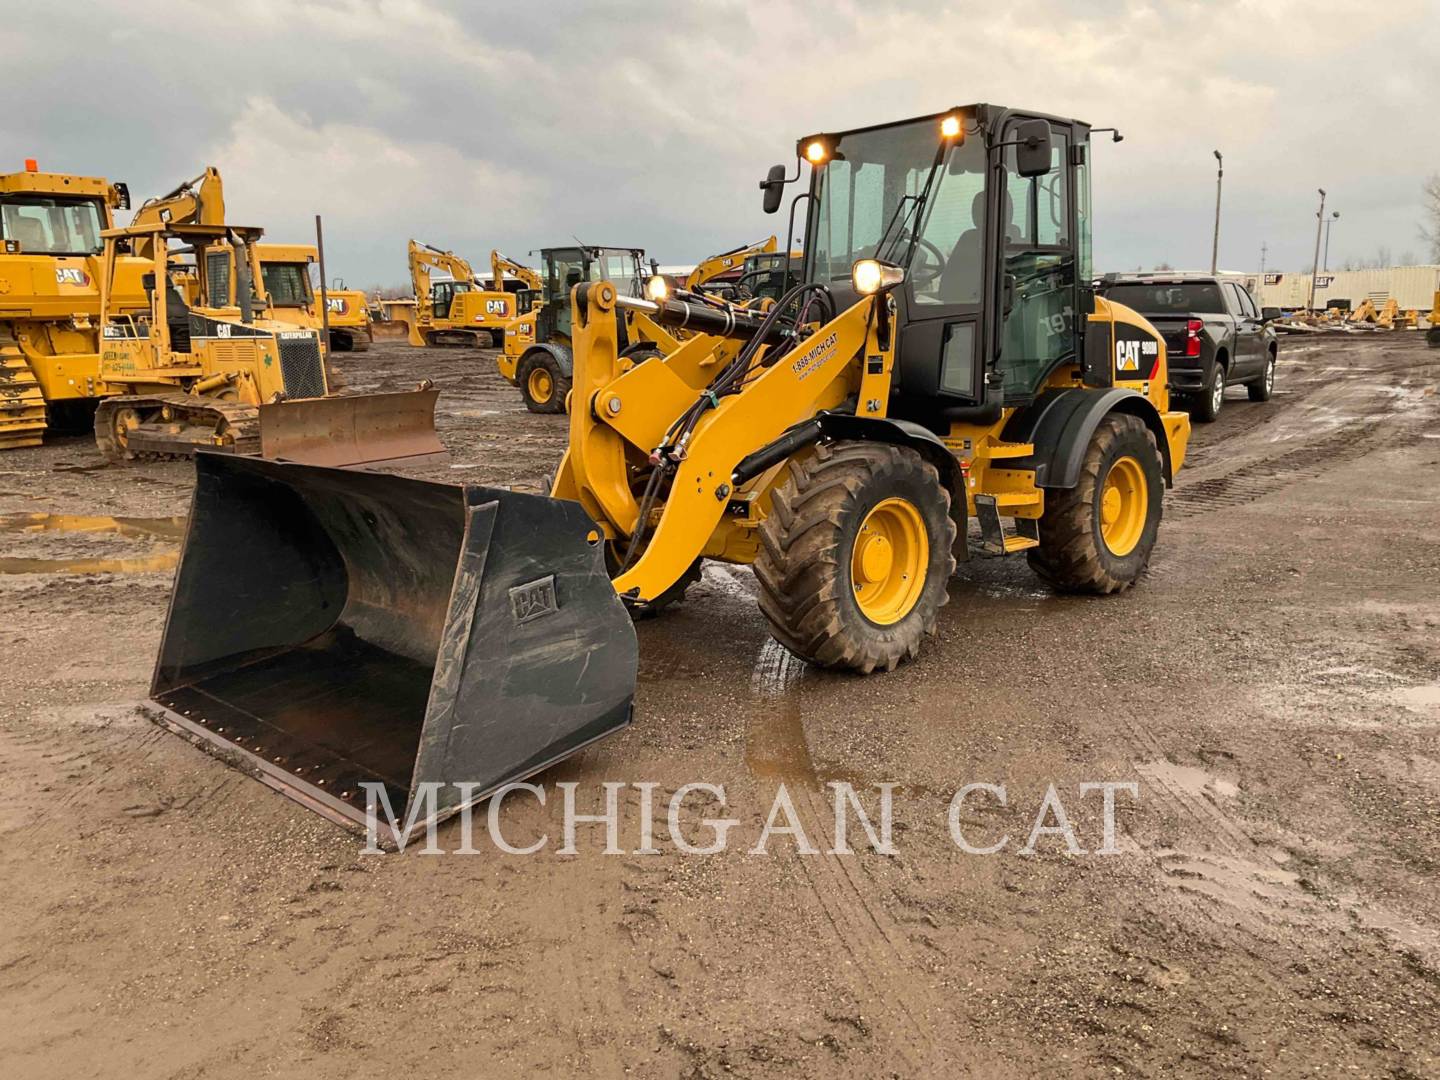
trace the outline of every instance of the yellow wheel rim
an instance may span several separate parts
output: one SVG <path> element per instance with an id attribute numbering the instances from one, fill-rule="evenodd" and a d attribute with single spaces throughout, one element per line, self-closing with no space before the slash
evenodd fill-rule
<path id="1" fill-rule="evenodd" d="M 929 539 L 923 518 L 915 506 L 903 498 L 888 498 L 877 504 L 863 520 L 855 538 L 850 561 L 852 585 L 856 602 L 862 614 L 873 623 L 886 626 L 900 621 L 912 610 L 923 592 L 929 560 Z"/>
<path id="2" fill-rule="evenodd" d="M 554 392 L 554 383 L 550 372 L 542 367 L 535 367 L 530 373 L 527 380 L 527 386 L 532 400 L 542 404 L 548 403 Z"/>
<path id="3" fill-rule="evenodd" d="M 1116 557 L 1123 557 L 1131 553 L 1140 542 L 1148 514 L 1148 489 L 1144 471 L 1138 459 L 1128 455 L 1115 459 L 1104 479 L 1099 510 L 1102 537 L 1108 550 Z"/>

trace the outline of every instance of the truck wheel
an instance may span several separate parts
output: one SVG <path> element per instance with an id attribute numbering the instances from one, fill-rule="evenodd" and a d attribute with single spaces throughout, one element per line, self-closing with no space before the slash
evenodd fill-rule
<path id="1" fill-rule="evenodd" d="M 556 358 L 545 349 L 535 349 L 522 356 L 517 371 L 517 382 L 528 410 L 535 413 L 547 414 L 564 413 L 565 401 L 571 387 L 571 378 L 563 373 Z"/>
<path id="2" fill-rule="evenodd" d="M 1225 369 L 1218 361 L 1212 364 L 1209 376 L 1205 381 L 1202 390 L 1192 398 L 1190 413 L 1195 420 L 1206 423 L 1213 422 L 1218 416 L 1222 408 L 1225 383 Z"/>
<path id="3" fill-rule="evenodd" d="M 1153 434 L 1139 417 L 1112 413 L 1097 427 L 1083 460 L 1078 483 L 1072 489 L 1046 490 L 1045 507 L 1039 528 L 1041 545 L 1028 553 L 1029 564 L 1042 579 L 1060 592 L 1114 593 L 1134 584 L 1148 564 L 1157 536 L 1162 511 L 1163 479 L 1161 458 Z"/>
<path id="4" fill-rule="evenodd" d="M 1247 388 L 1249 399 L 1253 402 L 1265 402 L 1270 400 L 1273 394 L 1274 380 L 1277 361 L 1275 353 L 1271 351 L 1268 356 L 1264 372 L 1260 378 L 1248 384 Z"/>
<path id="5" fill-rule="evenodd" d="M 759 603 L 776 639 L 795 655 L 821 666 L 870 673 L 878 668 L 889 671 L 918 654 L 924 636 L 934 633 L 938 611 L 948 600 L 947 582 L 956 565 L 951 553 L 956 528 L 949 514 L 950 497 L 936 469 L 911 449 L 882 444 L 839 441 L 790 462 L 786 479 L 773 490 L 771 512 L 760 527 L 761 547 L 753 568 L 760 586 Z"/>

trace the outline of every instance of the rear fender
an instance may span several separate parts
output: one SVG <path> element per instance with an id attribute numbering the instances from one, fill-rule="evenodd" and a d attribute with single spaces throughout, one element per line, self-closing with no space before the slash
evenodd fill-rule
<path id="1" fill-rule="evenodd" d="M 1151 431 L 1161 454 L 1163 475 L 1167 487 L 1173 486 L 1173 467 L 1169 441 L 1159 412 L 1146 396 L 1127 388 L 1094 389 L 1088 388 L 1067 388 L 1044 392 L 1030 405 L 1017 411 L 1007 423 L 1002 435 L 1004 441 L 1033 444 L 1034 450 L 1032 457 L 1015 460 L 1013 467 L 1034 469 L 1037 487 L 1067 489 L 1077 485 L 1085 453 L 1096 429 L 1105 417 L 1115 412 L 1138 416 Z"/>

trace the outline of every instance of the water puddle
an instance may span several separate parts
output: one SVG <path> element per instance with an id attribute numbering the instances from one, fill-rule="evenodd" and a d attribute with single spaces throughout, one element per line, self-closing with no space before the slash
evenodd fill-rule
<path id="1" fill-rule="evenodd" d="M 37 533 L 46 531 L 67 532 L 100 533 L 107 532 L 134 538 L 155 538 L 179 542 L 183 537 L 187 520 L 185 516 L 150 518 L 57 514 L 38 512 L 4 515 L 0 515 L 0 531 L 7 532 Z"/>
<path id="2" fill-rule="evenodd" d="M 1423 712 L 1440 711 L 1440 683 L 1435 683 L 1398 689 L 1391 692 L 1390 696 L 1395 702 L 1412 710 Z"/>
<path id="3" fill-rule="evenodd" d="M 117 573 L 126 574 L 160 572 L 174 569 L 180 556 L 177 550 L 157 552 L 152 555 L 132 558 L 106 558 L 56 559 L 13 557 L 0 557 L 0 575 L 69 573 L 74 574 Z"/>
<path id="4" fill-rule="evenodd" d="M 130 556 L 102 557 L 0 557 L 0 575 L 33 574 L 85 574 L 108 573 L 130 574 L 162 572 L 175 569 L 179 558 L 178 542 L 184 537 L 187 518 L 182 516 L 153 518 L 37 513 L 0 515 L 0 533 L 36 534 L 51 532 L 97 534 L 112 534 L 120 537 L 161 542 L 148 553 Z"/>

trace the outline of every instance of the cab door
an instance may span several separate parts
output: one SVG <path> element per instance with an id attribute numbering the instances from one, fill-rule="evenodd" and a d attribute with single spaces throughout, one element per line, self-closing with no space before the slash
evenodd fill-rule
<path id="1" fill-rule="evenodd" d="M 1235 321 L 1235 353 L 1231 367 L 1232 379 L 1243 378 L 1258 374 L 1262 365 L 1261 352 L 1262 327 L 1259 314 L 1245 290 L 1232 282 L 1225 282 L 1222 287 L 1227 305 L 1231 310 Z"/>
<path id="2" fill-rule="evenodd" d="M 454 297 L 455 287 L 454 282 L 447 281 L 433 283 L 431 292 L 433 312 L 433 317 L 437 320 L 449 319 Z"/>

